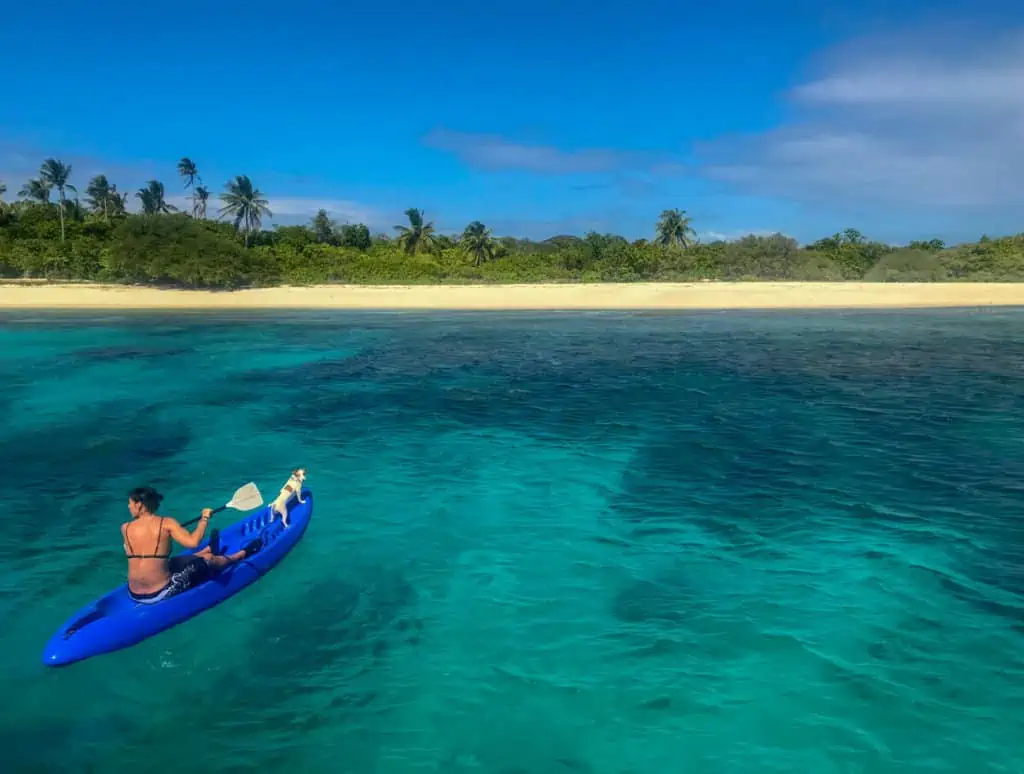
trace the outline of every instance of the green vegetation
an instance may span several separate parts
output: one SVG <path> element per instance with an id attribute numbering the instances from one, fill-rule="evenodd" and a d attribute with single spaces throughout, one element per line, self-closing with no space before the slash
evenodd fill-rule
<path id="1" fill-rule="evenodd" d="M 335 224 L 322 209 L 305 225 L 262 229 L 262 219 L 271 216 L 267 199 L 248 177 L 241 174 L 226 184 L 214 219 L 206 218 L 211 191 L 204 186 L 196 163 L 184 157 L 176 168 L 192 207 L 189 214 L 169 205 L 164 184 L 156 179 L 134 193 L 140 214 L 127 213 L 128 196 L 101 174 L 88 181 L 80 202 L 70 166 L 51 158 L 42 163 L 39 175 L 20 186 L 16 202 L 5 201 L 7 186 L 0 180 L 0 276 L 151 284 L 166 286 L 226 288 L 307 283 L 459 283 L 744 280 L 869 281 L 1024 281 L 1024 234 L 951 247 L 936 239 L 896 246 L 870 241 L 853 228 L 804 246 L 782 234 L 700 243 L 685 210 L 662 211 L 649 241 L 591 232 L 582 237 L 563 235 L 540 241 L 494 236 L 482 222 L 472 221 L 459 236 L 439 233 L 421 209 L 406 209 L 407 224 L 396 225 L 392 234 L 372 234 L 365 224 Z"/>

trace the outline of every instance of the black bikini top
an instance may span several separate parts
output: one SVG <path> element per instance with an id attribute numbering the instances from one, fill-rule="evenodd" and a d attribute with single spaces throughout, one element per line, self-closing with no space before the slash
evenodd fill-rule
<path id="1" fill-rule="evenodd" d="M 137 555 L 130 553 L 127 554 L 127 558 L 146 559 L 165 559 L 170 557 L 170 551 L 166 554 Z M 127 524 L 123 530 L 123 536 L 125 541 L 124 548 L 128 551 L 132 551 L 130 541 L 127 534 Z M 157 548 L 159 548 L 160 537 L 162 534 L 162 525 L 165 517 L 160 517 L 160 524 L 158 529 L 157 544 Z"/>

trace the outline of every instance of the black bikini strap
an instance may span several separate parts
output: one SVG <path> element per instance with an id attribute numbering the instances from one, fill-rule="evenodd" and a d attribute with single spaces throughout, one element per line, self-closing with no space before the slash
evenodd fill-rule
<path id="1" fill-rule="evenodd" d="M 131 557 L 133 553 L 130 540 L 128 536 L 128 528 L 129 524 L 125 524 L 123 527 L 123 536 L 127 545 L 129 552 L 129 557 Z"/>
<path id="2" fill-rule="evenodd" d="M 128 550 L 132 553 L 127 554 L 127 558 L 145 559 L 149 558 L 156 559 L 163 559 L 168 558 L 170 554 L 165 555 L 157 553 L 150 555 L 135 555 L 133 552 L 127 530 L 129 525 L 125 525 L 123 529 L 123 534 Z M 154 550 L 158 552 L 160 547 L 160 541 L 162 534 L 162 525 L 165 517 L 161 516 L 158 529 L 157 544 Z"/>
<path id="3" fill-rule="evenodd" d="M 162 528 L 164 517 L 160 516 L 160 522 L 158 528 L 157 541 L 156 545 L 154 549 L 154 555 L 158 554 L 160 547 L 160 543 L 162 535 Z"/>

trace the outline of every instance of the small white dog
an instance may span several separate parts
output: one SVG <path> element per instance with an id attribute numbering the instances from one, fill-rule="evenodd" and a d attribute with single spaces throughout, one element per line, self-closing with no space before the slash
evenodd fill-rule
<path id="1" fill-rule="evenodd" d="M 284 526 L 288 528 L 288 514 L 287 505 L 292 496 L 297 497 L 299 504 L 304 502 L 301 496 L 302 486 L 306 478 L 306 471 L 302 468 L 292 470 L 291 476 L 283 487 L 271 506 L 271 521 L 275 513 L 280 515 Z"/>

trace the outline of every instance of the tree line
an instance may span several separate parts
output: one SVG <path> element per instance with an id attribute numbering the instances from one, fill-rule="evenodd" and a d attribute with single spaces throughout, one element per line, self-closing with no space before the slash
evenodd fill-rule
<path id="1" fill-rule="evenodd" d="M 557 235 L 542 241 L 495 236 L 483 223 L 474 220 L 459 234 L 441 234 L 420 208 L 406 209 L 406 223 L 394 226 L 391 233 L 372 233 L 366 224 L 337 224 L 321 209 L 308 224 L 263 229 L 263 220 L 272 216 L 267 199 L 247 175 L 238 175 L 225 185 L 214 213 L 213 196 L 192 160 L 182 157 L 176 168 L 188 206 L 182 210 L 168 203 L 164 183 L 154 179 L 130 195 L 138 202 L 137 212 L 128 211 L 129 195 L 100 174 L 88 181 L 81 195 L 72 180 L 72 166 L 52 158 L 43 161 L 38 174 L 23 184 L 12 201 L 0 180 L 0 276 L 151 284 L 162 286 L 226 288 L 317 283 L 452 283 L 749 280 L 831 281 L 1024 281 L 1024 233 L 948 247 L 941 240 L 915 241 L 901 247 L 872 241 L 853 228 L 805 245 L 781 234 L 701 242 L 685 209 L 664 210 L 655 224 L 651 239 L 630 240 L 614 234 Z"/>

